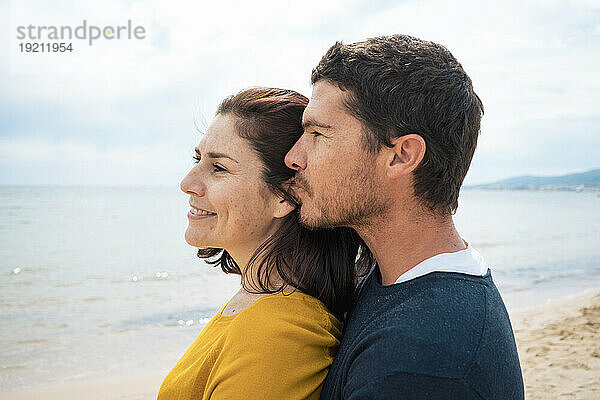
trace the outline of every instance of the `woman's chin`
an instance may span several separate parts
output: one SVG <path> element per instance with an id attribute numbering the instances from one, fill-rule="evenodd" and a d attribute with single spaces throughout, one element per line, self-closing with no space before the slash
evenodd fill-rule
<path id="1" fill-rule="evenodd" d="M 194 231 L 189 228 L 188 228 L 185 233 L 185 240 L 189 245 L 200 248 L 203 247 L 211 247 L 208 243 L 206 239 L 201 237 L 193 232 Z"/>

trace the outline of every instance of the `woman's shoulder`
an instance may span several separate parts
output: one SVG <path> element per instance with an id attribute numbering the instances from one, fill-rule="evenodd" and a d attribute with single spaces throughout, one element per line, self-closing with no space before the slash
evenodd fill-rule
<path id="1" fill-rule="evenodd" d="M 237 315 L 233 324 L 232 328 L 238 327 L 242 330 L 252 329 L 256 331 L 276 331 L 279 335 L 283 332 L 296 331 L 309 331 L 313 334 L 321 334 L 340 338 L 341 323 L 327 308 L 322 302 L 312 296 L 299 292 L 268 294 L 258 299 L 251 305 Z"/>
<path id="2" fill-rule="evenodd" d="M 283 398 L 298 399 L 317 398 L 328 369 L 332 362 L 340 342 L 340 334 L 339 323 L 320 301 L 310 296 L 300 293 L 279 293 L 261 297 L 252 304 L 237 314 L 228 317 L 228 330 L 222 335 L 224 343 L 215 363 L 217 370 L 211 373 L 212 380 L 219 383 L 213 393 L 214 397 L 231 399 L 250 398 Z"/>
<path id="3" fill-rule="evenodd" d="M 264 296 L 258 299 L 249 309 L 250 313 L 270 314 L 274 317 L 303 317 L 320 319 L 317 317 L 331 317 L 335 319 L 335 317 L 319 299 L 301 292 L 290 292 L 278 293 Z"/>

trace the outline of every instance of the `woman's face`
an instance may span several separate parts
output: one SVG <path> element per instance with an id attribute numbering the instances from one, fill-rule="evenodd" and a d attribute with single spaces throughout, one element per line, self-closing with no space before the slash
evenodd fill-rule
<path id="1" fill-rule="evenodd" d="M 197 163 L 181 182 L 181 189 L 190 196 L 191 209 L 188 213 L 189 224 L 185 234 L 186 241 L 192 246 L 201 247 L 223 248 L 233 255 L 240 252 L 251 253 L 276 230 L 282 209 L 281 199 L 270 191 L 262 178 L 263 163 L 251 148 L 249 143 L 238 135 L 235 128 L 236 117 L 229 114 L 216 116 L 196 148 Z"/>

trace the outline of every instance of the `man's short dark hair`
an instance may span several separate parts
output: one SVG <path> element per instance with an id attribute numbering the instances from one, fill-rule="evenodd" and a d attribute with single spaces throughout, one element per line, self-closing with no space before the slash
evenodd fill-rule
<path id="1" fill-rule="evenodd" d="M 442 215 L 453 214 L 457 208 L 460 188 L 470 165 L 476 145 L 483 113 L 483 104 L 473 89 L 472 82 L 460 64 L 446 48 L 438 44 L 405 35 L 394 35 L 377 37 L 347 45 L 337 42 L 328 50 L 312 73 L 311 80 L 312 84 L 324 79 L 347 91 L 346 106 L 350 113 L 361 121 L 366 129 L 366 148 L 373 153 L 379 151 L 383 145 L 391 147 L 391 139 L 412 133 L 419 134 L 427 144 L 424 158 L 413 174 L 414 195 L 429 209 Z"/>

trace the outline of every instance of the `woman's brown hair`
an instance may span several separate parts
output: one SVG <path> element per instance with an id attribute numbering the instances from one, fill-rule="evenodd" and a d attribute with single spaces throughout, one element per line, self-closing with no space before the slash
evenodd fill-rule
<path id="1" fill-rule="evenodd" d="M 309 101 L 306 97 L 292 90 L 256 87 L 244 90 L 223 100 L 217 110 L 216 115 L 231 115 L 235 117 L 237 133 L 250 144 L 263 163 L 262 176 L 269 189 L 297 207 L 297 209 L 284 218 L 279 229 L 258 248 L 249 262 L 248 269 L 256 268 L 256 273 L 248 274 L 259 277 L 257 282 L 242 282 L 245 288 L 256 293 L 279 293 L 288 285 L 321 301 L 335 314 L 340 316 L 352 306 L 358 277 L 365 274 L 374 263 L 374 257 L 358 234 L 350 228 L 311 230 L 301 225 L 298 212 L 298 200 L 286 189 L 295 172 L 285 166 L 284 157 L 302 134 L 302 114 Z M 197 257 L 206 258 L 210 265 L 220 265 L 225 273 L 241 274 L 240 268 L 226 250 L 215 248 L 199 248 Z M 277 274 L 281 281 L 274 282 L 273 273 Z"/>

